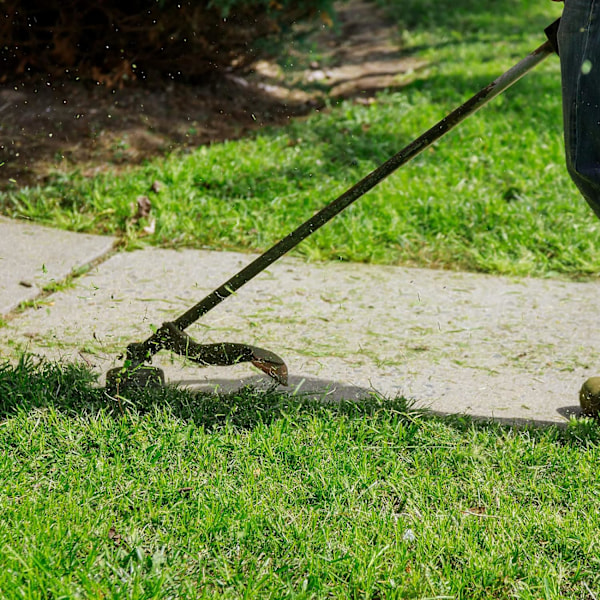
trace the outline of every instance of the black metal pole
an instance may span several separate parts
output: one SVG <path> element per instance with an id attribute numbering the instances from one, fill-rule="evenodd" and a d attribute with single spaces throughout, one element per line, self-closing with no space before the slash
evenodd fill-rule
<path id="1" fill-rule="evenodd" d="M 445 117 L 431 128 L 305 222 L 183 314 L 173 322 L 182 331 L 240 288 L 370 190 L 400 167 L 411 160 L 491 100 L 500 94 L 554 52 L 554 46 L 549 40 Z M 150 357 L 161 349 L 163 337 L 160 329 L 144 342 L 129 345 L 128 350 L 129 358 L 139 361 Z"/>

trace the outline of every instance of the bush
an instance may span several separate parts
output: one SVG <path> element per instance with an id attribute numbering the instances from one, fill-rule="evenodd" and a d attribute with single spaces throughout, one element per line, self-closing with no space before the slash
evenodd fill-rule
<path id="1" fill-rule="evenodd" d="M 36 74 L 93 80 L 111 86 L 120 85 L 129 80 L 143 80 L 155 75 L 177 79 L 193 80 L 223 69 L 242 69 L 256 58 L 255 42 L 267 36 L 276 36 L 297 20 L 331 12 L 331 0 L 224 0 L 220 1 L 134 0 L 128 2 L 110 0 L 0 0 L 3 17 L 0 21 L 0 53 L 2 81 Z"/>

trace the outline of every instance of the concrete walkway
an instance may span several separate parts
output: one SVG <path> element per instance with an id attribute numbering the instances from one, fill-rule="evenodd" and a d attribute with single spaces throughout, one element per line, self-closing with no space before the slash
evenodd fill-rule
<path id="1" fill-rule="evenodd" d="M 404 396 L 415 400 L 416 404 L 444 413 L 463 413 L 512 421 L 563 422 L 571 414 L 578 414 L 578 391 L 585 378 L 600 373 L 599 333 L 596 329 L 600 284 L 548 280 L 503 278 L 475 274 L 337 263 L 309 264 L 293 259 L 282 259 L 186 331 L 200 342 L 230 341 L 248 343 L 274 351 L 285 359 L 290 371 L 290 392 L 317 394 L 326 398 L 360 398 L 374 392 L 389 397 Z M 111 253 L 113 239 L 68 233 L 0 219 L 0 299 L 6 325 L 0 329 L 0 352 L 10 358 L 25 350 L 56 359 L 84 361 L 102 374 L 121 362 L 117 359 L 129 342 L 146 339 L 154 327 L 179 315 L 248 263 L 253 256 L 229 252 L 147 249 L 130 253 Z M 199 368 L 163 351 L 155 360 L 171 381 L 202 389 L 230 390 L 246 384 L 271 386 L 271 382 L 247 364 L 224 368 Z M 42 298 L 37 305 L 21 311 L 12 310 L 21 302 L 36 295 L 47 281 L 58 280 L 101 256 L 105 257 L 70 286 Z"/>
<path id="2" fill-rule="evenodd" d="M 25 222 L 12 221 L 0 216 L 0 315 L 4 315 L 13 310 L 22 303 L 38 297 L 46 287 L 63 281 L 71 274 L 91 264 L 97 259 L 106 255 L 114 245 L 114 238 L 72 233 L 35 225 Z"/>

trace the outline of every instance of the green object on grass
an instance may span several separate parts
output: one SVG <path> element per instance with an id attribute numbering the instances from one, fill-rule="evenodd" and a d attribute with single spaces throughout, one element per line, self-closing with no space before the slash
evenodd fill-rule
<path id="1" fill-rule="evenodd" d="M 590 416 L 597 417 L 600 415 L 600 377 L 592 377 L 585 381 L 580 391 L 580 404 L 583 414 Z"/>

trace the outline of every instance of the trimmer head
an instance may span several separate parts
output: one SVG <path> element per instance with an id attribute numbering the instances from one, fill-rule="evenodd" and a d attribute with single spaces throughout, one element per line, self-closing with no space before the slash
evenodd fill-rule
<path id="1" fill-rule="evenodd" d="M 162 369 L 143 364 L 141 364 L 134 368 L 125 366 L 113 368 L 109 370 L 106 375 L 106 390 L 109 395 L 113 396 L 117 396 L 129 390 L 141 390 L 162 387 L 165 383 L 164 373 Z"/>
<path id="2" fill-rule="evenodd" d="M 250 362 L 281 385 L 287 385 L 288 370 L 284 361 L 276 354 L 267 350 L 250 345 L 228 342 L 209 344 L 199 344 L 178 328 L 175 322 L 165 322 L 150 340 L 143 343 L 131 343 L 127 349 L 127 358 L 124 366 L 111 369 L 106 376 L 106 391 L 112 395 L 118 395 L 127 390 L 154 388 L 164 386 L 165 378 L 162 369 L 144 364 L 153 354 L 162 349 L 170 350 L 202 366 L 228 366 L 244 362 Z"/>

